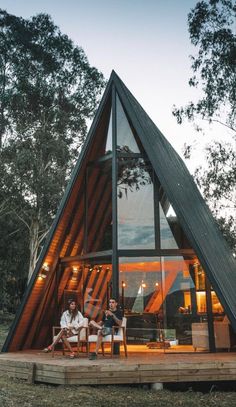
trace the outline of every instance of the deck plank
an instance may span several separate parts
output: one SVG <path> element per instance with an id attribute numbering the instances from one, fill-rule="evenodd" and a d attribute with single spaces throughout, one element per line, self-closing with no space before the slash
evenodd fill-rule
<path id="1" fill-rule="evenodd" d="M 9 376 L 39 383 L 75 385 L 121 384 L 167 382 L 171 382 L 224 381 L 236 381 L 236 353 L 196 354 L 168 354 L 162 353 L 152 354 L 136 353 L 130 354 L 127 359 L 123 356 L 111 358 L 107 356 L 104 357 L 100 355 L 97 360 L 91 361 L 84 355 L 72 360 L 57 353 L 53 359 L 50 354 L 44 354 L 39 351 L 22 351 L 13 353 L 4 353 L 0 354 L 0 375 L 5 374 Z"/>

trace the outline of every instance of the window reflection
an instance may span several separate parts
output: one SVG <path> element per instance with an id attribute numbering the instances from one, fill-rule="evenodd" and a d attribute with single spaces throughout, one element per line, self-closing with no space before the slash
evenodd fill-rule
<path id="1" fill-rule="evenodd" d="M 153 189 L 152 172 L 143 159 L 120 158 L 118 164 L 118 183 L 117 187 L 118 199 L 118 248 L 121 249 L 131 248 L 140 249 L 144 248 L 149 249 L 155 248 L 154 221 Z"/>
<path id="2" fill-rule="evenodd" d="M 120 101 L 119 97 L 117 95 L 116 99 L 117 123 L 117 148 L 119 152 L 134 153 L 140 153 L 140 151 L 137 144 L 134 136 L 129 124 L 127 118 Z"/>
<path id="3" fill-rule="evenodd" d="M 106 143 L 105 150 L 105 154 L 111 153 L 112 151 L 112 110 L 111 110 L 109 122 L 109 125 L 108 130 Z"/>
<path id="4" fill-rule="evenodd" d="M 103 315 L 103 310 L 106 309 L 109 295 L 109 286 L 111 278 L 112 272 L 112 267 L 110 263 L 102 263 L 104 264 L 85 265 L 83 271 L 83 296 L 84 302 L 83 311 L 85 316 L 100 321 Z"/>
<path id="5" fill-rule="evenodd" d="M 160 228 L 161 244 L 161 248 L 164 249 L 176 249 L 179 247 L 178 246 L 175 239 L 171 229 L 171 222 L 173 226 L 173 224 L 176 219 L 176 217 L 167 217 L 164 212 L 161 204 L 159 204 L 160 222 Z"/>
<path id="6" fill-rule="evenodd" d="M 169 249 L 188 248 L 192 248 L 182 229 L 179 222 L 177 217 L 168 199 L 164 193 L 163 196 L 160 197 L 161 203 L 159 203 L 160 223 L 160 229 L 161 249 Z"/>
<path id="7" fill-rule="evenodd" d="M 208 330 L 207 326 L 208 314 L 206 298 L 204 271 L 196 257 L 170 256 L 162 257 L 125 257 L 119 259 L 120 302 L 128 319 L 127 328 L 127 335 L 128 343 L 142 344 L 154 341 L 158 343 L 164 340 L 166 344 L 166 351 L 193 351 L 197 348 L 209 349 L 208 339 Z M 212 289 L 212 307 L 214 318 L 217 318 L 217 322 L 223 320 L 223 309 L 214 291 Z"/>

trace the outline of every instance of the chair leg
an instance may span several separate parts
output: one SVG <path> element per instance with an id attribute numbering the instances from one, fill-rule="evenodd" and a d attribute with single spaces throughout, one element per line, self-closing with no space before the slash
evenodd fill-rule
<path id="1" fill-rule="evenodd" d="M 79 356 L 80 348 L 80 341 L 78 341 L 77 346 L 77 356 Z"/>
<path id="2" fill-rule="evenodd" d="M 104 347 L 104 343 L 101 343 L 102 352 L 103 356 L 105 356 Z"/>
<path id="3" fill-rule="evenodd" d="M 125 356 L 127 359 L 127 348 L 126 339 L 123 343 L 125 352 Z"/>
<path id="4" fill-rule="evenodd" d="M 112 341 L 111 344 L 111 356 L 113 359 L 114 349 L 114 341 Z"/>

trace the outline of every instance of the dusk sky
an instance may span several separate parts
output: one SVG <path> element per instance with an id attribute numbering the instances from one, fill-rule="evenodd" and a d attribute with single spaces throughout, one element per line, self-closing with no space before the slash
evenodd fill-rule
<path id="1" fill-rule="evenodd" d="M 199 92 L 188 86 L 188 80 L 191 75 L 189 55 L 196 52 L 190 43 L 187 24 L 187 15 L 197 2 L 197 0 L 55 0 L 0 0 L 0 7 L 9 13 L 26 18 L 42 12 L 50 14 L 55 24 L 77 44 L 83 48 L 91 64 L 100 70 L 108 80 L 112 69 L 114 69 L 168 140 L 181 155 L 184 142 L 193 141 L 197 136 L 192 125 L 188 123 L 178 126 L 172 114 L 173 105 L 181 106 L 192 100 L 198 100 Z M 211 127 L 205 124 L 205 134 L 210 137 L 214 135 L 220 137 L 222 130 L 218 126 Z M 192 159 L 192 164 L 186 162 L 191 171 L 203 158 L 198 151 Z"/>

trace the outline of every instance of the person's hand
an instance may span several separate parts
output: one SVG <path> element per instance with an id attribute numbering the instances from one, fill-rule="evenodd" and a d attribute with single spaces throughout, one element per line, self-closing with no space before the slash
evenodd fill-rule
<path id="1" fill-rule="evenodd" d="M 106 310 L 105 313 L 106 316 L 112 316 L 113 314 L 110 310 Z"/>

